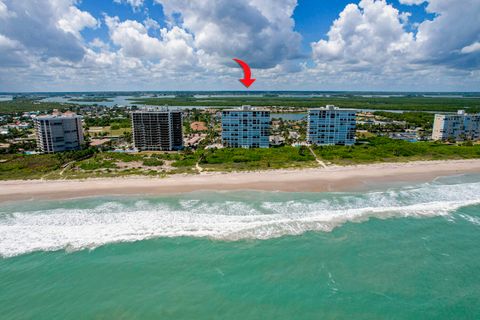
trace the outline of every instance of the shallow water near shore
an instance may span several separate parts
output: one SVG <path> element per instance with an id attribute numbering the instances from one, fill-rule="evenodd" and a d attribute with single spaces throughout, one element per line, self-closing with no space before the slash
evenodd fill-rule
<path id="1" fill-rule="evenodd" d="M 480 175 L 463 175 L 436 179 L 430 183 L 371 186 L 363 192 L 335 193 L 231 192 L 202 192 L 156 197 L 102 197 L 66 200 L 13 202 L 0 205 L 0 312 L 5 318 L 66 319 L 87 318 L 144 319 L 166 318 L 177 319 L 353 319 L 389 318 L 394 319 L 474 319 L 480 316 Z"/>

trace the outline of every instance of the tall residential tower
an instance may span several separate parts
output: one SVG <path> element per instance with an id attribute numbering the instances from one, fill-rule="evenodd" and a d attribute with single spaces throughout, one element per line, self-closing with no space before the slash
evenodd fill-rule
<path id="1" fill-rule="evenodd" d="M 174 111 L 164 110 L 160 108 L 146 108 L 132 113 L 133 140 L 135 148 L 141 151 L 165 151 L 178 150 L 183 147 L 183 134 L 182 111 Z"/>
<path id="2" fill-rule="evenodd" d="M 34 121 L 37 141 L 37 147 L 44 153 L 50 153 L 76 150 L 80 150 L 84 141 L 81 117 L 73 113 L 66 113 L 64 114 L 57 114 L 37 117 Z"/>
<path id="3" fill-rule="evenodd" d="M 308 114 L 307 143 L 318 145 L 352 145 L 355 143 L 356 121 L 356 114 L 355 110 L 345 109 L 341 109 L 331 105 L 326 105 L 328 106 L 316 109 L 309 109 Z"/>
<path id="4" fill-rule="evenodd" d="M 226 147 L 235 148 L 269 148 L 270 117 L 270 111 L 263 109 L 255 108 L 248 106 L 244 106 L 238 109 L 223 110 L 222 114 L 222 142 Z"/>
<path id="5" fill-rule="evenodd" d="M 441 140 L 443 141 L 451 139 L 456 141 L 471 140 L 480 140 L 480 114 L 466 114 L 462 109 L 456 114 L 445 115 L 443 114 L 436 114 L 435 117 L 432 138 L 434 140 Z"/>

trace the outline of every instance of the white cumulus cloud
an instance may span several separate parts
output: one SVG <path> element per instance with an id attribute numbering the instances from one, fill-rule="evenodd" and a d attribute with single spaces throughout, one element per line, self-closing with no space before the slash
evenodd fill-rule
<path id="1" fill-rule="evenodd" d="M 137 10 L 144 5 L 144 0 L 114 0 L 114 2 L 119 4 L 124 3 L 126 3 L 130 5 L 135 11 Z"/>
<path id="2" fill-rule="evenodd" d="M 17 42 L 27 49 L 30 54 L 46 59 L 51 57 L 55 57 L 66 60 L 77 61 L 81 60 L 85 52 L 84 47 L 79 32 L 86 27 L 92 27 L 96 26 L 96 20 L 87 12 L 80 11 L 75 5 L 76 0 L 46 0 L 41 2 L 34 0 L 3 0 L 3 4 L 8 8 L 8 15 L 3 17 L 0 21 L 0 34 Z"/>
<path id="3" fill-rule="evenodd" d="M 434 20 L 426 20 L 419 25 L 416 37 L 418 60 L 423 63 L 429 63 L 437 65 L 444 65 L 452 68 L 472 70 L 480 68 L 480 53 L 477 51 L 468 52 L 468 54 L 462 53 L 462 49 L 476 42 L 480 42 L 480 1 L 476 0 L 462 0 L 461 2 L 454 0 L 428 0 L 427 12 L 435 14 Z"/>
<path id="4" fill-rule="evenodd" d="M 447 74 L 453 70 L 467 70 L 465 77 L 477 75 L 474 71 L 480 67 L 480 52 L 477 47 L 480 42 L 480 25 L 477 20 L 480 15 L 480 2 L 476 0 L 465 0 L 460 3 L 454 0 L 429 0 L 423 1 L 401 0 L 405 4 L 419 4 L 427 1 L 426 11 L 433 14 L 435 18 L 419 23 L 415 31 L 408 31 L 406 21 L 410 13 L 400 11 L 384 0 L 362 0 L 357 4 L 348 4 L 331 26 L 327 39 L 322 39 L 311 44 L 313 59 L 321 70 L 333 72 L 362 72 L 364 76 L 385 77 L 395 76 L 400 79 L 415 74 L 427 79 L 430 74 L 438 78 L 438 66 Z"/>
<path id="5" fill-rule="evenodd" d="M 90 13 L 83 11 L 79 10 L 76 6 L 70 6 L 68 10 L 57 23 L 58 27 L 64 31 L 69 32 L 80 38 L 80 31 L 86 28 L 94 28 L 98 26 L 98 22 Z"/>
<path id="6" fill-rule="evenodd" d="M 413 33 L 405 32 L 402 20 L 402 16 L 398 10 L 384 1 L 363 0 L 358 4 L 349 4 L 340 14 L 339 18 L 335 20 L 328 34 L 328 40 L 321 40 L 312 44 L 313 58 L 319 63 L 325 63 L 329 61 L 337 61 L 344 65 L 359 66 L 384 64 L 403 57 L 408 51 L 413 42 Z"/>
<path id="7" fill-rule="evenodd" d="M 110 32 L 110 37 L 113 43 L 119 47 L 122 54 L 128 57 L 133 57 L 145 60 L 149 62 L 156 62 L 172 68 L 184 67 L 196 63 L 196 58 L 192 47 L 193 41 L 192 36 L 180 28 L 175 26 L 169 30 L 165 28 L 161 29 L 159 38 L 148 35 L 148 26 L 133 20 L 120 21 L 119 17 L 111 17 L 107 16 L 105 20 Z"/>
<path id="8" fill-rule="evenodd" d="M 241 89 L 237 79 L 243 75 L 231 58 L 242 58 L 252 65 L 257 89 L 342 90 L 470 90 L 480 88 L 480 2 L 476 0 L 398 0 L 405 5 L 420 5 L 432 15 L 427 19 L 418 22 L 418 13 L 402 12 L 389 0 L 352 0 L 333 22 L 327 36 L 311 43 L 311 57 L 302 45 L 302 36 L 296 31 L 293 13 L 297 5 L 296 0 L 113 0 L 132 6 L 135 12 L 127 18 L 114 11 L 120 8 L 112 4 L 100 21 L 84 9 L 81 0 L 0 0 L 0 91 L 13 90 L 128 90 Z M 157 10 L 162 10 L 167 20 L 159 21 Z M 86 28 L 96 29 L 84 38 Z M 409 25 L 409 20 L 415 20 L 415 26 Z"/>
<path id="9" fill-rule="evenodd" d="M 174 20 L 175 15 L 180 15 L 180 27 L 186 30 L 192 34 L 195 48 L 204 54 L 206 59 L 212 60 L 227 65 L 231 64 L 231 59 L 236 57 L 247 60 L 255 68 L 272 68 L 286 60 L 295 58 L 298 54 L 302 37 L 294 29 L 293 12 L 297 4 L 296 0 L 199 0 L 195 1 L 183 0 L 154 0 L 162 5 L 166 14 Z"/>

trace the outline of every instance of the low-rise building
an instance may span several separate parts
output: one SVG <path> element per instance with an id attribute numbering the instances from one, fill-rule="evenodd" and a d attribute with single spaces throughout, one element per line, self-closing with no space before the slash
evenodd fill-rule
<path id="1" fill-rule="evenodd" d="M 298 132 L 294 131 L 289 131 L 289 138 L 295 140 L 300 138 L 300 134 Z"/>
<path id="2" fill-rule="evenodd" d="M 355 143 L 356 121 L 356 111 L 349 109 L 341 109 L 331 105 L 327 105 L 326 107 L 315 109 L 308 109 L 308 115 L 307 142 L 311 144 L 320 145 L 352 145 Z"/>
<path id="3" fill-rule="evenodd" d="M 432 139 L 439 141 L 453 140 L 457 141 L 472 140 L 480 140 L 480 114 L 466 114 L 464 110 L 460 110 L 455 114 L 451 114 L 447 115 L 443 114 L 436 114 L 435 117 L 432 135 Z"/>
<path id="4" fill-rule="evenodd" d="M 285 144 L 285 138 L 279 135 L 272 135 L 274 136 L 270 136 L 269 141 L 270 139 L 270 145 L 275 146 L 280 146 Z"/>

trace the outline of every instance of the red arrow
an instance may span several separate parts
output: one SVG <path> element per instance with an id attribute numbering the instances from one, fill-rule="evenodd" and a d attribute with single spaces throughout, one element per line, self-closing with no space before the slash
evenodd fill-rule
<path id="1" fill-rule="evenodd" d="M 243 61 L 239 59 L 232 59 L 236 62 L 241 66 L 244 72 L 244 78 L 239 80 L 246 88 L 248 88 L 257 80 L 251 78 L 251 70 L 248 64 Z"/>

